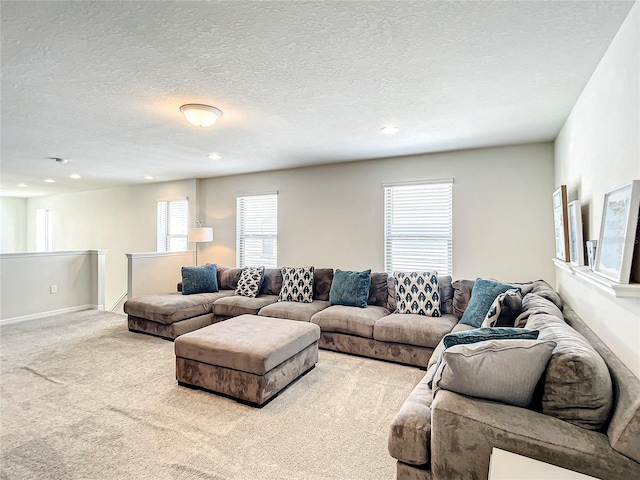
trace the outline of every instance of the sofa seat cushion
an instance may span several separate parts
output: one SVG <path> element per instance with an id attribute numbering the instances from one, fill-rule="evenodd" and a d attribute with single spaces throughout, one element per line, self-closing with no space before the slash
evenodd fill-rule
<path id="1" fill-rule="evenodd" d="M 218 316 L 223 317 L 233 317 L 245 314 L 251 314 L 256 315 L 260 309 L 277 301 L 278 297 L 277 295 L 261 295 L 255 298 L 235 295 L 218 299 L 213 306 L 213 313 Z"/>
<path id="2" fill-rule="evenodd" d="M 243 315 L 188 333 L 177 338 L 174 344 L 176 356 L 208 364 L 260 375 L 264 374 L 318 341 L 320 334 L 318 326 L 271 318 L 261 318 L 251 315 Z"/>
<path id="3" fill-rule="evenodd" d="M 269 305 L 263 308 L 259 311 L 259 315 L 263 316 L 294 320 L 305 321 L 309 322 L 312 316 L 330 306 L 330 301 L 314 300 L 310 303 L 294 302 L 277 302 Z"/>
<path id="4" fill-rule="evenodd" d="M 398 314 L 394 313 L 380 319 L 375 323 L 373 334 L 374 340 L 406 344 L 422 347 L 435 348 L 445 334 L 450 332 L 454 326 L 458 323 L 458 318 L 451 314 L 446 314 L 439 317 L 432 317 L 414 314 Z"/>
<path id="5" fill-rule="evenodd" d="M 428 379 L 433 375 L 434 365 L 431 368 L 406 399 L 401 408 L 391 423 L 388 439 L 388 450 L 391 456 L 402 462 L 414 465 L 425 465 L 429 460 L 429 451 L 431 432 L 431 413 L 430 408 L 433 396 L 432 391 L 428 386 Z"/>
<path id="6" fill-rule="evenodd" d="M 373 338 L 373 329 L 376 321 L 385 316 L 389 315 L 389 310 L 383 307 L 370 305 L 364 308 L 340 305 L 333 305 L 317 313 L 311 317 L 311 321 L 319 326 L 323 332 L 335 332 L 349 334 L 367 338 Z"/>
<path id="7" fill-rule="evenodd" d="M 125 302 L 124 309 L 125 313 L 133 316 L 150 320 L 164 324 L 171 324 L 186 319 L 206 314 L 212 312 L 213 303 L 217 300 L 221 298 L 230 296 L 234 294 L 234 290 L 221 290 L 215 293 L 206 293 L 187 295 L 183 295 L 180 293 L 169 293 L 148 295 L 130 299 Z"/>

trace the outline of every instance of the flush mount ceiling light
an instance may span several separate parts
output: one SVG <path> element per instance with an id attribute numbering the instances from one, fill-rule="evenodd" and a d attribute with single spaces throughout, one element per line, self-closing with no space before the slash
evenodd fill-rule
<path id="1" fill-rule="evenodd" d="M 27 188 L 28 186 L 28 185 L 24 183 L 21 183 L 17 184 L 18 187 L 23 188 Z"/>
<path id="2" fill-rule="evenodd" d="M 223 157 L 219 154 L 214 152 L 209 154 L 208 157 L 209 158 L 213 160 L 219 160 Z"/>
<path id="3" fill-rule="evenodd" d="M 147 175 L 142 178 L 145 180 L 153 180 L 154 178 L 153 176 Z"/>
<path id="4" fill-rule="evenodd" d="M 79 179 L 82 177 L 79 174 L 75 173 L 74 173 L 70 175 L 70 178 L 73 179 Z"/>
<path id="5" fill-rule="evenodd" d="M 55 180 L 53 179 L 45 179 L 44 182 L 47 183 L 55 183 Z"/>
<path id="6" fill-rule="evenodd" d="M 218 118 L 222 116 L 222 111 L 215 107 L 202 104 L 185 104 L 179 108 L 189 122 L 196 126 L 203 127 L 208 127 L 214 124 Z"/>
<path id="7" fill-rule="evenodd" d="M 395 134 L 399 131 L 399 127 L 395 126 L 386 126 L 380 129 L 381 133 L 388 134 L 386 135 L 391 135 Z"/>

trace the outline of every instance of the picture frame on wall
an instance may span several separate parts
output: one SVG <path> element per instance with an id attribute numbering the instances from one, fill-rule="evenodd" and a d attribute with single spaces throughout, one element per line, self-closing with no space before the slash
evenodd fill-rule
<path id="1" fill-rule="evenodd" d="M 554 224 L 556 251 L 556 257 L 561 260 L 566 262 L 570 261 L 570 255 L 567 218 L 567 190 L 566 185 L 561 185 L 553 194 L 553 204 Z"/>
<path id="2" fill-rule="evenodd" d="M 585 263 L 584 258 L 583 233 L 580 201 L 576 200 L 569 203 L 568 206 L 568 226 L 569 248 L 569 252 L 570 264 L 578 266 L 583 266 Z"/>
<path id="3" fill-rule="evenodd" d="M 605 194 L 601 226 L 596 255 L 595 272 L 618 283 L 630 283 L 631 267 L 636 240 L 637 225 L 640 208 L 640 180 L 635 180 Z"/>

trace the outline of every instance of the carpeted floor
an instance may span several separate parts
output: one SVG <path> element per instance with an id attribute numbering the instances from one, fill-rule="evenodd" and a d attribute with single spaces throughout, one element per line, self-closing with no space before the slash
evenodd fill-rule
<path id="1" fill-rule="evenodd" d="M 395 463 L 385 448 L 389 423 L 411 390 L 425 373 L 419 369 L 322 350 L 316 368 L 287 388 L 264 408 L 258 409 L 213 394 L 176 385 L 172 342 L 127 331 L 125 316 L 99 311 L 85 311 L 3 326 L 0 332 L 0 388 L 0 479 L 254 479 L 394 479 Z"/>

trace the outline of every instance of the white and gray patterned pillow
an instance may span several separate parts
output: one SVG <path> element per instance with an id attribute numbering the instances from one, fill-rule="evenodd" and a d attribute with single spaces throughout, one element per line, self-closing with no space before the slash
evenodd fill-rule
<path id="1" fill-rule="evenodd" d="M 281 289 L 278 300 L 280 302 L 284 301 L 306 303 L 311 303 L 313 300 L 314 266 L 309 267 L 293 268 L 283 267 L 282 272 L 283 280 Z"/>
<path id="2" fill-rule="evenodd" d="M 258 295 L 264 276 L 264 266 L 259 267 L 243 267 L 235 292 L 235 295 L 254 298 Z"/>
<path id="3" fill-rule="evenodd" d="M 394 282 L 396 290 L 396 313 L 401 313 L 416 314 L 434 317 L 441 317 L 440 304 L 440 298 L 438 285 L 437 272 L 433 271 L 431 272 L 394 272 Z"/>

